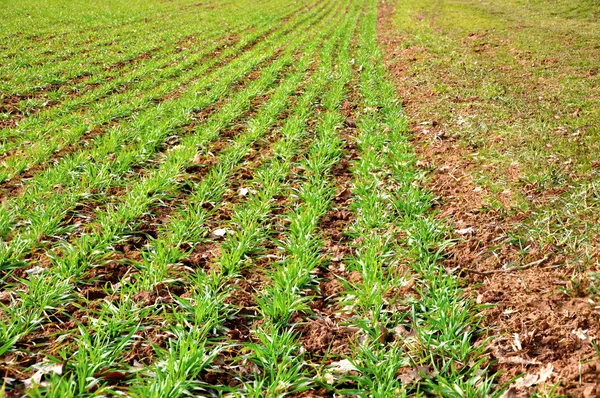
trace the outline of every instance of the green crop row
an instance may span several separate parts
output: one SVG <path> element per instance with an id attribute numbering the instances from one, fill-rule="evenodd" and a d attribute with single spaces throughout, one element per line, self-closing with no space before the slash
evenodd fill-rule
<path id="1" fill-rule="evenodd" d="M 152 157 L 157 149 L 163 146 L 165 139 L 190 122 L 194 112 L 202 109 L 213 103 L 237 81 L 271 58 L 282 44 L 277 41 L 285 37 L 289 30 L 279 29 L 269 42 L 264 41 L 220 69 L 202 77 L 183 96 L 140 115 L 129 124 L 116 126 L 98 140 L 94 148 L 74 154 L 62 160 L 59 164 L 34 178 L 28 185 L 24 194 L 5 204 L 0 210 L 4 237 L 11 230 L 14 235 L 9 244 L 3 243 L 1 247 L 3 268 L 19 264 L 18 258 L 37 244 L 40 238 L 69 232 L 61 223 L 68 211 L 81 199 L 87 200 L 92 189 L 102 190 L 107 188 L 135 164 Z M 314 18 L 315 14 L 306 14 L 294 23 L 301 28 L 310 17 Z M 14 227 L 19 227 L 19 220 L 27 220 L 27 224 L 23 224 L 16 235 Z M 55 192 L 58 184 L 62 189 L 60 193 Z M 112 153 L 114 157 L 110 160 L 106 157 Z"/>
<path id="2" fill-rule="evenodd" d="M 27 97 L 50 84 L 68 87 L 69 82 L 77 82 L 91 78 L 103 79 L 118 72 L 121 66 L 137 58 L 150 56 L 155 52 L 167 48 L 184 53 L 189 52 L 189 46 L 196 46 L 205 42 L 203 36 L 215 31 L 231 30 L 234 20 L 242 25 L 251 24 L 258 19 L 256 14 L 246 13 L 239 15 L 239 11 L 230 13 L 232 20 L 225 22 L 215 14 L 203 14 L 185 13 L 175 19 L 176 23 L 172 26 L 167 26 L 159 20 L 147 27 L 143 26 L 132 31 L 130 26 L 123 28 L 124 32 L 106 31 L 104 40 L 95 39 L 91 45 L 81 38 L 74 38 L 74 48 L 70 48 L 67 43 L 61 42 L 62 48 L 66 48 L 69 54 L 55 54 L 56 59 L 51 59 L 45 54 L 23 56 L 15 54 L 6 65 L 6 72 L 0 71 L 4 84 L 0 89 L 4 96 L 19 95 Z M 198 35 L 197 42 L 191 45 L 179 42 L 193 35 Z M 280 6 L 277 12 L 268 13 L 270 17 L 275 16 L 282 11 Z M 202 20 L 202 25 L 198 25 L 198 20 Z M 80 61 L 85 56 L 85 63 Z M 140 42 L 140 37 L 145 38 Z"/>
<path id="3" fill-rule="evenodd" d="M 416 158 L 408 140 L 406 119 L 396 98 L 395 88 L 387 79 L 376 41 L 376 5 L 373 0 L 364 16 L 360 29 L 357 56 L 359 75 L 360 113 L 357 122 L 359 134 L 356 140 L 360 157 L 354 166 L 353 208 L 356 218 L 347 233 L 354 238 L 352 257 L 348 259 L 348 269 L 361 276 L 346 282 L 344 305 L 353 312 L 351 324 L 361 329 L 364 338 L 348 356 L 356 373 L 346 377 L 356 385 L 351 389 L 344 389 L 345 393 L 368 397 L 399 397 L 411 394 L 445 396 L 488 396 L 494 381 L 485 375 L 483 349 L 473 345 L 478 332 L 479 319 L 475 314 L 475 307 L 463 294 L 458 279 L 442 266 L 442 254 L 445 247 L 444 228 L 430 213 L 431 196 L 419 187 L 423 177 L 415 168 Z"/>
<path id="4" fill-rule="evenodd" d="M 207 201 L 218 200 L 219 192 L 214 190 L 226 181 L 234 166 L 250 150 L 250 145 L 267 132 L 276 120 L 276 116 L 284 110 L 291 93 L 295 90 L 312 61 L 313 53 L 332 28 L 321 22 L 295 36 L 286 52 L 272 66 L 263 70 L 265 81 L 292 60 L 293 50 L 309 37 L 309 32 L 318 32 L 318 37 L 310 39 L 303 51 L 303 56 L 295 66 L 296 72 L 283 79 L 274 93 L 248 125 L 247 130 L 219 155 L 219 162 L 197 187 L 188 206 L 182 208 L 165 228 L 162 237 L 153 242 L 146 258 L 151 261 L 147 265 L 155 267 L 169 260 L 177 262 L 185 252 L 176 253 L 182 241 L 199 238 L 186 228 L 205 218 L 202 204 Z M 220 318 L 217 305 L 222 295 L 210 289 L 216 287 L 214 282 L 207 284 L 211 276 L 198 274 L 191 278 L 193 288 L 191 297 L 177 302 L 181 310 L 173 314 L 172 340 L 166 351 L 157 353 L 163 358 L 154 365 L 140 373 L 128 391 L 136 396 L 178 396 L 186 392 L 199 391 L 197 376 L 217 353 L 206 348 L 206 334 L 211 333 L 215 326 L 214 321 Z M 81 394 L 87 392 L 94 383 L 92 375 L 107 365 L 112 366 L 122 353 L 131 337 L 136 324 L 120 319 L 116 322 L 117 308 L 105 306 L 94 324 L 103 326 L 82 330 L 76 345 L 80 348 L 73 357 L 71 378 L 54 377 L 51 382 L 52 388 L 51 393 L 63 396 L 72 396 L 73 386 Z M 249 198 L 250 203 L 240 204 L 231 221 L 239 227 L 239 234 L 235 234 L 223 244 L 224 250 L 218 264 L 236 266 L 236 259 L 244 255 L 244 250 L 238 251 L 243 242 L 250 243 L 257 237 L 248 223 L 254 217 L 262 218 L 269 207 L 279 181 L 286 175 L 281 172 L 292 165 L 286 160 L 278 166 L 272 161 L 257 171 L 255 183 L 266 189 Z M 283 128 L 284 136 L 295 142 L 298 134 L 302 133 L 302 119 L 306 120 L 310 115 L 311 102 L 318 90 L 326 81 L 322 77 L 314 83 L 309 83 L 293 114 L 301 118 L 292 117 Z M 147 309 L 133 308 L 130 301 L 124 299 L 121 304 L 128 309 L 117 314 L 127 314 L 135 317 L 151 315 Z M 188 144 L 182 144 L 167 155 L 167 161 L 178 158 L 173 153 L 180 147 L 190 148 L 187 161 L 196 154 L 196 143 L 190 138 Z M 329 7 L 326 14 L 314 15 L 313 20 L 329 20 L 337 9 Z M 170 246 L 175 257 L 164 258 L 155 248 Z M 205 134 L 215 134 L 215 124 L 207 120 Z M 267 88 L 256 83 L 254 92 L 260 93 Z M 236 273 L 221 272 L 223 278 Z M 135 283 L 133 289 L 144 288 L 141 284 Z M 191 219 L 187 218 L 194 214 L 193 209 L 199 211 Z M 232 107 L 240 101 L 232 99 Z M 187 234 L 177 238 L 176 232 Z M 146 275 L 156 276 L 153 271 Z M 293 155 L 290 147 L 288 156 Z M 64 271 L 73 269 L 65 266 Z"/>
<path id="5" fill-rule="evenodd" d="M 347 96 L 352 73 L 350 50 L 350 41 L 363 8 L 361 2 L 352 2 L 344 23 L 337 32 L 340 43 L 332 43 L 335 47 L 329 50 L 323 68 L 336 68 L 321 101 L 323 111 L 318 115 L 315 129 L 304 156 L 297 160 L 296 168 L 302 177 L 297 183 L 298 188 L 293 193 L 294 201 L 293 208 L 285 217 L 284 239 L 279 244 L 281 259 L 275 262 L 273 267 L 265 270 L 265 285 L 256 296 L 257 309 L 262 320 L 252 330 L 255 342 L 248 344 L 248 353 L 243 357 L 255 363 L 259 370 L 252 382 L 246 383 L 244 396 L 258 397 L 267 396 L 278 396 L 282 391 L 301 392 L 315 387 L 321 380 L 310 377 L 315 373 L 304 357 L 298 337 L 299 329 L 292 316 L 311 312 L 309 304 L 313 297 L 309 294 L 316 283 L 314 276 L 315 269 L 323 264 L 322 250 L 323 244 L 319 231 L 320 221 L 330 208 L 336 189 L 332 182 L 331 169 L 341 160 L 343 143 L 339 134 L 344 122 L 341 106 Z"/>
<path id="6" fill-rule="evenodd" d="M 52 283 L 46 283 L 49 289 L 45 299 L 64 297 L 66 290 L 90 267 L 100 263 L 110 255 L 112 246 L 120 240 L 148 209 L 151 204 L 156 203 L 176 189 L 183 168 L 191 162 L 196 154 L 198 146 L 218 137 L 219 131 L 241 115 L 249 103 L 249 99 L 262 93 L 268 86 L 274 82 L 278 74 L 286 67 L 292 64 L 295 51 L 306 37 L 306 33 L 297 36 L 275 62 L 263 70 L 261 77 L 232 98 L 231 102 L 225 105 L 204 125 L 189 136 L 182 138 L 181 143 L 166 153 L 166 158 L 159 167 L 151 170 L 146 177 L 129 185 L 127 195 L 120 198 L 118 202 L 96 215 L 96 225 L 90 228 L 94 233 L 80 235 L 72 242 L 62 241 L 56 250 L 47 254 L 52 260 L 53 277 L 51 278 L 58 289 L 51 289 Z M 5 338 L 13 339 L 26 333 L 28 329 L 39 323 L 47 305 L 38 307 L 15 307 L 10 311 L 14 313 L 11 332 Z M 36 243 L 22 234 L 12 239 L 10 249 L 17 238 L 20 245 L 21 254 L 26 244 Z M 23 318 L 23 314 L 28 314 L 28 321 L 23 324 L 16 321 Z M 320 14 L 312 15 L 313 22 Z M 50 294 L 60 290 L 60 294 Z M 13 257 L 18 252 L 12 251 Z M 315 23 L 308 20 L 306 24 Z"/>
<path id="7" fill-rule="evenodd" d="M 17 128 L 6 134 L 6 142 L 2 149 L 10 151 L 4 159 L 0 171 L 0 181 L 13 178 L 32 167 L 46 162 L 58 151 L 70 145 L 77 143 L 92 131 L 105 129 L 109 123 L 137 116 L 137 113 L 167 98 L 174 92 L 182 92 L 198 78 L 199 74 L 217 66 L 236 54 L 255 43 L 272 30 L 276 21 L 269 20 L 265 27 L 247 35 L 236 44 L 226 49 L 216 57 L 206 59 L 214 50 L 220 48 L 218 43 L 207 47 L 181 62 L 163 68 L 152 62 L 136 71 L 131 76 L 125 75 L 116 81 L 101 86 L 87 95 L 68 101 L 59 108 L 55 108 L 34 118 L 27 119 Z M 75 111 L 94 101 L 83 113 Z"/>

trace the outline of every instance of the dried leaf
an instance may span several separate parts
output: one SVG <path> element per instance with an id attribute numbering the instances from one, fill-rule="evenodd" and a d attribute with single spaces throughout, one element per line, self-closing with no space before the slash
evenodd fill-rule
<path id="1" fill-rule="evenodd" d="M 583 397 L 586 398 L 597 398 L 600 394 L 600 388 L 598 385 L 594 384 L 590 384 L 585 387 L 583 391 Z"/>
<path id="2" fill-rule="evenodd" d="M 525 376 L 518 380 L 514 383 L 514 387 L 518 388 L 529 387 L 534 385 L 538 383 L 539 377 L 538 375 L 534 374 L 529 374 L 529 373 L 525 375 Z"/>
<path id="3" fill-rule="evenodd" d="M 515 333 L 513 334 L 515 346 L 518 351 L 520 351 L 522 350 L 522 346 L 520 338 L 518 333 Z"/>
<path id="4" fill-rule="evenodd" d="M 201 153 L 197 153 L 194 158 L 193 161 L 194 164 L 202 164 L 203 162 L 203 157 Z"/>
<path id="5" fill-rule="evenodd" d="M 55 363 L 51 364 L 42 365 L 29 379 L 21 380 L 27 389 L 32 387 L 36 385 L 39 386 L 43 386 L 47 383 L 42 383 L 42 379 L 46 374 L 54 373 L 58 375 L 62 375 L 64 368 L 64 363 Z"/>
<path id="6" fill-rule="evenodd" d="M 587 330 L 577 329 L 578 330 L 573 330 L 572 333 L 573 334 L 583 341 L 587 341 L 589 338 L 589 336 L 587 334 L 588 331 Z"/>
<path id="7" fill-rule="evenodd" d="M 222 238 L 226 235 L 228 231 L 227 230 L 223 228 L 220 228 L 215 230 L 210 234 L 213 239 Z"/>
<path id="8" fill-rule="evenodd" d="M 335 380 L 334 376 L 330 373 L 325 373 L 324 378 L 325 382 L 328 384 L 333 385 L 335 381 Z"/>
<path id="9" fill-rule="evenodd" d="M 469 227 L 461 229 L 455 231 L 457 234 L 462 235 L 473 235 L 475 234 L 475 230 L 473 228 Z"/>
<path id="10" fill-rule="evenodd" d="M 427 377 L 435 375 L 435 372 L 432 372 L 430 366 L 418 366 L 415 368 L 409 369 L 408 371 L 399 375 L 400 380 L 405 384 L 409 384 L 415 382 L 423 380 L 423 376 Z"/>
<path id="11" fill-rule="evenodd" d="M 544 367 L 540 370 L 538 384 L 544 383 L 547 380 L 552 376 L 553 370 L 553 364 L 549 363 Z"/>
<path id="12" fill-rule="evenodd" d="M 400 381 L 404 384 L 410 384 L 422 380 L 422 378 L 419 374 L 418 370 L 414 369 L 411 369 L 404 373 L 399 376 Z"/>
<path id="13" fill-rule="evenodd" d="M 358 370 L 347 358 L 343 360 L 331 363 L 329 366 L 333 372 L 343 374 L 349 373 L 349 372 Z"/>
<path id="14" fill-rule="evenodd" d="M 341 201 L 345 201 L 349 199 L 352 195 L 352 193 L 349 189 L 345 189 L 339 193 L 336 197 L 337 200 Z"/>
<path id="15" fill-rule="evenodd" d="M 35 266 L 25 271 L 28 275 L 37 275 L 41 273 L 45 270 L 43 267 L 39 266 Z"/>
<path id="16" fill-rule="evenodd" d="M 104 372 L 98 372 L 93 375 L 96 378 L 101 378 L 108 381 L 120 381 L 124 380 L 130 376 L 130 373 L 125 372 L 113 371 L 108 371 Z"/>
<path id="17" fill-rule="evenodd" d="M 175 145 L 179 143 L 179 138 L 177 135 L 173 135 L 166 138 L 165 142 L 168 145 Z"/>
<path id="18" fill-rule="evenodd" d="M 553 365 L 550 363 L 545 366 L 541 368 L 538 374 L 527 374 L 522 378 L 516 381 L 512 386 L 518 389 L 520 388 L 529 387 L 541 384 L 547 381 L 551 376 L 553 372 Z"/>
<path id="19" fill-rule="evenodd" d="M 517 390 L 516 388 L 511 386 L 499 397 L 502 398 L 516 398 L 518 397 Z"/>

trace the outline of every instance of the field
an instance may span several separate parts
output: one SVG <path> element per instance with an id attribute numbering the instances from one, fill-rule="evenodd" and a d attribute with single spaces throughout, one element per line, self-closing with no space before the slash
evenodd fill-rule
<path id="1" fill-rule="evenodd" d="M 516 0 L 481 5 L 470 0 L 381 2 L 377 0 L 316 1 L 246 0 L 20 1 L 10 0 L 0 5 L 0 368 L 0 397 L 85 397 L 89 396 L 360 397 L 445 396 L 468 397 L 595 396 L 600 365 L 598 305 L 598 204 L 598 61 L 596 4 L 570 12 L 566 3 L 546 15 L 547 4 L 533 1 L 521 19 L 555 23 L 574 43 L 572 53 L 544 43 L 544 31 L 524 32 L 518 44 L 554 63 L 555 69 L 539 72 L 533 59 L 531 75 L 545 80 L 536 87 L 517 87 L 524 76 L 492 74 L 516 66 L 502 51 L 473 58 L 516 35 L 504 16 L 524 6 Z M 559 11 L 571 25 L 552 19 Z M 468 40 L 477 40 L 475 56 Z"/>

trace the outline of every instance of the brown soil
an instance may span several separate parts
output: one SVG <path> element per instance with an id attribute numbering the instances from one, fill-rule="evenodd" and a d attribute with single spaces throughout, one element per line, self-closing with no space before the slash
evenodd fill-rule
<path id="1" fill-rule="evenodd" d="M 321 357 L 327 354 L 331 357 L 331 354 L 338 355 L 349 352 L 349 347 L 357 332 L 357 328 L 341 327 L 329 319 L 325 318 L 312 321 L 303 327 L 301 334 L 302 334 L 301 342 L 306 351 L 312 356 L 316 356 Z"/>
<path id="2" fill-rule="evenodd" d="M 479 304 L 494 304 L 491 308 L 482 309 L 483 325 L 486 329 L 482 339 L 491 338 L 489 353 L 493 371 L 501 372 L 497 380 L 501 384 L 522 373 L 538 374 L 543 366 L 553 365 L 553 373 L 548 383 L 560 383 L 559 394 L 590 397 L 600 396 L 596 384 L 600 378 L 600 361 L 589 340 L 600 336 L 600 320 L 598 308 L 593 308 L 582 296 L 562 294 L 558 288 L 573 283 L 568 280 L 575 270 L 568 266 L 557 267 L 564 264 L 564 259 L 549 247 L 534 247 L 526 257 L 522 267 L 511 269 L 509 265 L 519 257 L 518 249 L 508 243 L 496 248 L 527 214 L 511 214 L 483 209 L 484 195 L 491 194 L 476 188 L 471 176 L 480 166 L 469 160 L 470 150 L 451 137 L 446 137 L 444 132 L 460 126 L 449 126 L 447 120 L 441 120 L 431 105 L 436 99 L 436 94 L 413 82 L 410 66 L 418 57 L 430 57 L 422 47 L 399 48 L 404 38 L 392 25 L 393 7 L 388 3 L 382 4 L 379 16 L 379 41 L 386 54 L 386 65 L 397 86 L 398 93 L 410 122 L 412 141 L 423 165 L 432 169 L 426 186 L 438 197 L 436 205 L 438 217 L 451 225 L 454 230 L 466 230 L 470 232 L 454 235 L 457 243 L 447 251 L 447 270 L 461 274 L 468 286 L 467 290 Z M 429 131 L 426 135 L 421 134 L 425 122 Z M 526 396 L 528 391 L 510 391 Z"/>

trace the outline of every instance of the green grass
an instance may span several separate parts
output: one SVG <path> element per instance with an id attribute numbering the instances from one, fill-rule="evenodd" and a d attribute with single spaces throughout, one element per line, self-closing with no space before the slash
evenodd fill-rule
<path id="1" fill-rule="evenodd" d="M 7 378 L 6 389 L 21 391 L 32 397 L 110 396 L 159 397 L 201 396 L 280 397 L 303 393 L 370 397 L 495 395 L 494 377 L 485 366 L 484 347 L 472 344 L 481 332 L 479 310 L 465 295 L 459 280 L 442 267 L 446 227 L 434 218 L 431 195 L 421 188 L 424 176 L 416 167 L 417 159 L 408 141 L 407 121 L 385 70 L 376 39 L 376 0 L 273 2 L 162 1 L 95 4 L 50 0 L 3 4 L 0 54 L 6 61 L 0 68 L 4 127 L 0 131 L 0 188 L 3 194 L 0 210 L 0 370 Z M 323 320 L 352 332 L 341 351 L 317 355 L 307 350 L 307 327 Z M 345 249 L 344 270 L 326 277 L 335 261 L 328 250 L 332 238 L 324 223 L 332 214 L 342 211 L 350 218 L 335 231 Z M 334 278 L 341 287 L 336 297 L 324 297 L 320 285 Z M 341 206 L 338 193 L 344 183 L 349 197 Z M 33 29 L 24 32 L 20 24 L 34 17 Z M 350 364 L 352 371 L 334 371 L 336 363 Z M 420 378 L 402 377 L 416 369 L 422 370 Z M 401 293 L 412 283 L 413 295 Z M 411 332 L 409 336 L 395 333 L 402 328 Z"/>

